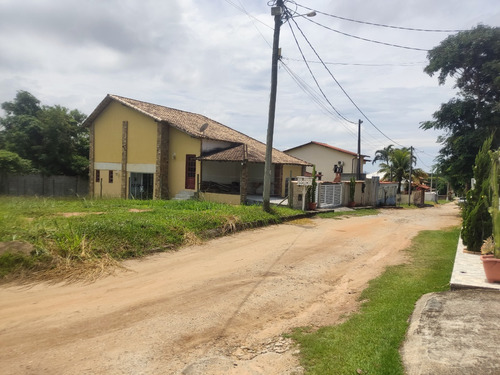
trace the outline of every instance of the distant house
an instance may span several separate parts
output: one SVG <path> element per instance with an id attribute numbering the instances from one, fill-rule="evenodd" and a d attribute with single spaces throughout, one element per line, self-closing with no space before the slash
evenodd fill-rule
<path id="1" fill-rule="evenodd" d="M 342 166 L 342 180 L 349 180 L 351 176 L 356 177 L 357 171 L 357 153 L 349 151 L 323 143 L 311 141 L 311 142 L 283 151 L 287 154 L 308 162 L 315 165 L 317 173 L 321 173 L 323 181 L 334 181 L 336 174 L 334 171 L 335 166 Z M 362 179 L 364 179 L 363 168 L 364 164 L 368 161 L 366 155 L 361 155 L 361 171 Z M 308 172 L 311 172 L 311 168 L 308 168 Z"/>
<path id="2" fill-rule="evenodd" d="M 85 121 L 90 130 L 90 195 L 98 196 L 144 199 L 170 199 L 176 197 L 189 197 L 197 193 L 204 199 L 235 204 L 245 202 L 247 195 L 262 193 L 265 153 L 265 144 L 202 115 L 188 112 L 114 95 L 107 95 Z M 271 195 L 286 196 L 287 178 L 301 175 L 310 164 L 277 150 L 273 150 Z"/>

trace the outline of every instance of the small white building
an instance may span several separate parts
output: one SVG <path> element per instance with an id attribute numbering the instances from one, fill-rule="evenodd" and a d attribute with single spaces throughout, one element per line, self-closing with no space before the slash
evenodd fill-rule
<path id="1" fill-rule="evenodd" d="M 342 181 L 350 180 L 351 176 L 356 177 L 357 173 L 358 159 L 357 153 L 349 151 L 323 143 L 312 141 L 311 142 L 285 150 L 284 153 L 315 165 L 317 173 L 322 173 L 322 181 L 334 181 L 336 176 L 334 168 L 342 167 Z M 364 179 L 363 168 L 365 163 L 369 161 L 366 155 L 361 155 L 361 171 L 362 179 Z M 312 173 L 312 167 L 308 167 L 307 172 Z"/>

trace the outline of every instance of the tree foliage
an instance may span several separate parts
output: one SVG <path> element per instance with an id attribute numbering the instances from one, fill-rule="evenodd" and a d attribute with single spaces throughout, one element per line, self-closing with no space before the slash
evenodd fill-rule
<path id="1" fill-rule="evenodd" d="M 470 190 L 467 194 L 467 198 L 466 203 L 462 211 L 463 222 L 462 239 L 468 250 L 479 252 L 484 240 L 491 236 L 492 230 L 492 219 L 489 210 L 491 203 L 490 176 L 491 170 L 491 163 L 490 150 L 492 143 L 492 138 L 491 136 L 484 141 L 482 146 L 475 159 L 474 173 L 474 177 L 476 181 L 474 189 Z"/>
<path id="2" fill-rule="evenodd" d="M 24 174 L 32 172 L 31 162 L 29 160 L 23 159 L 15 153 L 8 151 L 4 150 L 0 150 L 0 175 L 9 174 Z"/>
<path id="3" fill-rule="evenodd" d="M 388 181 L 393 181 L 398 182 L 398 188 L 397 192 L 401 194 L 401 187 L 403 179 L 409 180 L 410 172 L 410 164 L 416 165 L 416 156 L 411 154 L 411 150 L 405 147 L 401 148 L 391 148 L 392 145 L 380 150 L 376 150 L 376 155 L 384 155 L 385 161 L 379 164 L 379 172 L 384 174 L 382 179 Z M 423 171 L 416 169 L 412 174 L 412 180 L 415 175 L 416 170 L 419 174 L 425 173 Z"/>
<path id="4" fill-rule="evenodd" d="M 89 144 L 88 131 L 82 125 L 86 116 L 77 110 L 70 110 L 61 106 L 40 106 L 40 101 L 28 92 L 24 91 L 19 91 L 13 101 L 3 103 L 1 107 L 7 115 L 0 119 L 0 149 L 16 153 L 19 157 L 30 161 L 34 169 L 46 175 L 86 175 L 88 170 L 88 156 Z"/>
<path id="5" fill-rule="evenodd" d="M 429 51 L 428 56 L 429 64 L 425 67 L 424 71 L 431 76 L 437 73 L 439 84 L 444 84 L 449 77 L 455 80 L 455 86 L 458 90 L 458 96 L 441 105 L 440 109 L 433 114 L 434 120 L 423 122 L 420 128 L 429 129 L 445 130 L 445 134 L 437 139 L 443 146 L 437 159 L 439 169 L 448 180 L 455 190 L 468 189 L 468 183 L 473 175 L 474 159 L 485 139 L 494 133 L 500 122 L 500 28 L 480 25 L 473 29 L 457 33 L 445 39 L 440 45 Z M 500 132 L 496 132 L 492 142 L 498 147 L 500 136 Z"/>

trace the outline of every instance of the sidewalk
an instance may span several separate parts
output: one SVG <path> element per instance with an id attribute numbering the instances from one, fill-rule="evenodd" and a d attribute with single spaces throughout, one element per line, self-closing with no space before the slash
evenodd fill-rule
<path id="1" fill-rule="evenodd" d="M 401 349 L 401 354 L 407 375 L 471 375 L 500 374 L 500 283 L 487 283 L 479 255 L 464 253 L 463 241 L 459 240 L 450 285 L 451 291 L 426 294 L 419 299 L 412 315 L 406 339 Z"/>
<path id="2" fill-rule="evenodd" d="M 488 283 L 486 280 L 481 260 L 479 254 L 474 254 L 464 253 L 464 246 L 460 237 L 459 239 L 454 266 L 451 278 L 450 285 L 451 290 L 474 288 L 480 288 L 498 290 L 500 291 L 500 283 Z"/>

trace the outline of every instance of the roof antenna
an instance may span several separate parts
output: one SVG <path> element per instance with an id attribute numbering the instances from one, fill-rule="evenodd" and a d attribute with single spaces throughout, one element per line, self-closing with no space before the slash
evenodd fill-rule
<path id="1" fill-rule="evenodd" d="M 208 127 L 208 123 L 204 123 L 204 124 L 200 126 L 199 131 L 203 133 L 207 128 Z"/>

